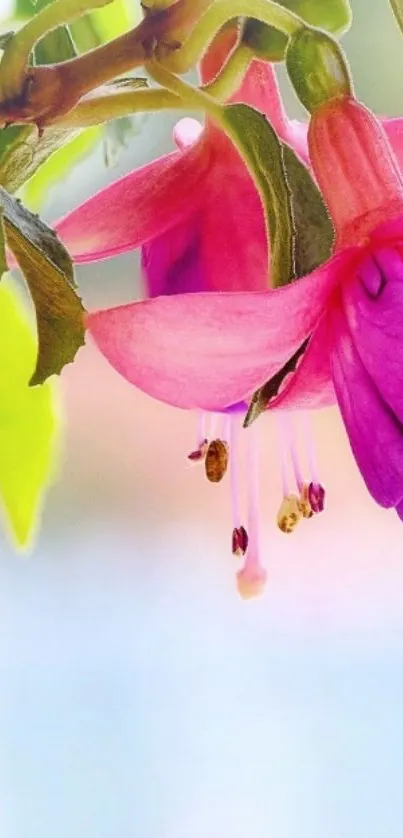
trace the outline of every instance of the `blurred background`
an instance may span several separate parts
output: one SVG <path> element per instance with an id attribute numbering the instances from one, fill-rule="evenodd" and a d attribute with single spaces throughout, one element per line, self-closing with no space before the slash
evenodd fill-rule
<path id="1" fill-rule="evenodd" d="M 275 518 L 281 493 L 277 439 L 271 418 L 261 421 L 261 509 L 263 525 L 263 558 L 270 576 L 264 597 L 244 604 L 234 586 L 235 563 L 230 551 L 231 524 L 227 480 L 217 486 L 208 485 L 197 468 L 189 468 L 185 456 L 195 446 L 196 418 L 155 403 L 120 379 L 89 344 L 61 377 L 66 430 L 60 474 L 48 497 L 36 548 L 30 558 L 16 556 L 4 539 L 0 544 L 0 838 L 342 838 L 402 838 L 403 813 L 403 528 L 395 516 L 377 508 L 367 495 L 356 468 L 337 411 L 324 411 L 314 418 L 321 478 L 328 491 L 328 510 L 287 538 L 275 528 Z M 352 0 L 354 23 L 344 43 L 351 62 L 358 95 L 380 114 L 403 114 L 403 43 L 386 0 Z M 175 116 L 165 114 L 138 120 L 114 166 L 106 167 L 102 142 L 60 182 L 47 187 L 41 213 L 51 222 L 117 176 L 172 148 L 171 134 Z M 88 307 L 101 307 L 133 299 L 142 293 L 136 254 L 78 270 L 80 288 Z M 286 85 L 285 98 L 292 116 L 301 114 Z M 5 22 L 11 8 L 0 0 Z M 33 186 L 26 200 L 39 201 Z"/>

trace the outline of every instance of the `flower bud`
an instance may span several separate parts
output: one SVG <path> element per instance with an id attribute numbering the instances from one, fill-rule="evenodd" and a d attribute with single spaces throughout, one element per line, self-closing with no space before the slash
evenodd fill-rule
<path id="1" fill-rule="evenodd" d="M 301 28 L 290 38 L 286 54 L 286 64 L 289 77 L 300 100 L 307 110 L 312 113 L 331 100 L 352 95 L 352 88 L 348 65 L 338 44 L 329 36 L 322 32 L 305 28 Z"/>
<path id="2" fill-rule="evenodd" d="M 351 21 L 351 10 L 348 0 L 308 0 L 276 0 L 279 4 L 298 15 L 309 24 L 336 34 L 344 32 L 349 28 Z M 267 61 L 283 61 L 288 41 L 287 35 L 271 26 L 252 18 L 245 20 L 244 30 L 242 38 L 243 42 L 249 46 L 257 56 Z"/>

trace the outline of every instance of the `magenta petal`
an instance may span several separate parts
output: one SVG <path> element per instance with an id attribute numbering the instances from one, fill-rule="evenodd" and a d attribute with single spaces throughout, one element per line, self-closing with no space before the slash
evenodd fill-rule
<path id="1" fill-rule="evenodd" d="M 177 225 L 142 248 L 142 268 L 148 297 L 209 291 L 209 278 L 203 264 L 201 241 L 200 211 L 189 220 Z"/>
<path id="2" fill-rule="evenodd" d="M 260 198 L 246 167 L 235 148 L 224 146 L 220 140 L 210 170 L 202 205 L 190 218 L 149 242 L 143 249 L 143 268 L 149 296 L 207 291 L 255 291 L 268 289 L 270 283 L 268 274 L 269 254 L 263 210 Z"/>
<path id="3" fill-rule="evenodd" d="M 329 317 L 329 325 L 334 343 L 331 359 L 335 390 L 352 449 L 358 465 L 369 490 L 378 503 L 386 507 L 395 506 L 403 496 L 403 428 L 383 400 L 361 360 L 341 309 L 334 309 Z"/>
<path id="4" fill-rule="evenodd" d="M 345 255 L 335 258 L 307 277 L 276 291 L 253 293 L 192 294 L 158 298 L 92 314 L 88 318 L 88 327 L 100 349 L 115 369 L 133 384 L 157 399 L 179 407 L 221 410 L 249 396 L 282 366 L 314 328 L 346 261 Z"/>
<path id="5" fill-rule="evenodd" d="M 302 359 L 299 364 L 297 369 L 287 380 L 280 394 L 270 402 L 270 409 L 283 409 L 287 410 L 304 409 L 315 409 L 333 405 L 336 400 L 330 363 L 330 350 L 328 330 L 328 325 L 325 314 L 314 332 Z"/>
<path id="6" fill-rule="evenodd" d="M 373 256 L 362 263 L 355 281 L 346 284 L 343 290 L 343 305 L 350 332 L 362 362 L 382 398 L 399 420 L 403 423 L 403 258 L 396 249 L 388 247 L 379 248 Z"/>
<path id="7" fill-rule="evenodd" d="M 184 153 L 176 152 L 165 156 L 125 176 L 99 192 L 53 226 L 76 262 L 88 262 L 112 256 L 137 247 L 169 229 L 193 213 L 197 208 L 203 196 L 203 185 L 210 162 L 210 153 L 205 143 L 199 143 Z"/>

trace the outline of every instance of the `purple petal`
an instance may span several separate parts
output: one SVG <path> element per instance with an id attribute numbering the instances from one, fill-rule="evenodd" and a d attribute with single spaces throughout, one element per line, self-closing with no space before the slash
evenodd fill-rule
<path id="1" fill-rule="evenodd" d="M 403 498 L 403 427 L 383 400 L 368 372 L 363 364 L 348 327 L 341 305 L 334 308 L 328 318 L 333 346 L 331 361 L 335 390 L 354 456 L 369 490 L 379 504 L 386 507 L 395 506 Z"/>
<path id="2" fill-rule="evenodd" d="M 346 283 L 342 294 L 344 310 L 349 329 L 357 351 L 366 370 L 382 398 L 397 417 L 403 423 L 403 257 L 397 249 L 383 247 L 377 251 L 363 263 L 354 282 Z"/>

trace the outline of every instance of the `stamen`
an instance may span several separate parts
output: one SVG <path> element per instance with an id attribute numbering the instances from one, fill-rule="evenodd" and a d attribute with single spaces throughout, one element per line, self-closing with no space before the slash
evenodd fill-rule
<path id="1" fill-rule="evenodd" d="M 207 413 L 204 411 L 199 411 L 198 416 L 198 428 L 197 432 L 198 438 L 198 443 L 199 445 L 206 441 L 207 437 Z"/>
<path id="2" fill-rule="evenodd" d="M 311 505 L 309 497 L 309 487 L 305 482 L 301 489 L 299 500 L 299 505 L 303 519 L 309 519 L 314 515 Z"/>
<path id="3" fill-rule="evenodd" d="M 277 518 L 277 523 L 282 532 L 292 533 L 301 518 L 310 519 L 314 513 L 323 511 L 325 492 L 318 479 L 318 471 L 311 426 L 307 413 L 301 413 L 301 418 L 306 445 L 307 458 L 309 470 L 312 480 L 307 482 L 304 478 L 297 451 L 294 432 L 289 415 L 285 414 L 278 418 L 278 423 L 281 440 L 281 451 L 283 490 L 283 500 Z M 290 454 L 295 482 L 298 489 L 298 496 L 291 490 L 287 474 L 288 465 L 287 452 Z"/>
<path id="4" fill-rule="evenodd" d="M 207 478 L 210 482 L 217 483 L 221 481 L 227 470 L 229 459 L 229 448 L 228 443 L 223 441 L 220 439 L 214 439 L 208 446 L 205 458 L 205 470 Z"/>
<path id="5" fill-rule="evenodd" d="M 319 513 L 323 511 L 325 507 L 325 490 L 321 484 L 317 483 L 311 482 L 308 487 L 308 497 L 310 505 L 312 510 L 315 514 Z"/>
<path id="6" fill-rule="evenodd" d="M 238 440 L 238 422 L 236 416 L 232 416 L 230 424 L 230 442 L 231 460 L 230 465 L 231 487 L 231 500 L 233 527 L 234 531 L 241 527 L 240 499 L 239 490 L 239 466 L 237 446 Z"/>
<path id="7" fill-rule="evenodd" d="M 301 508 L 300 499 L 297 495 L 292 494 L 284 497 L 281 504 L 277 517 L 277 525 L 281 531 L 288 534 L 292 533 L 303 516 Z"/>
<path id="8" fill-rule="evenodd" d="M 255 423 L 247 432 L 248 459 L 247 464 L 248 490 L 248 524 L 249 540 L 244 567 L 237 574 L 237 586 L 242 599 L 248 599 L 259 595 L 263 592 L 267 579 L 267 573 L 260 563 L 260 532 L 259 509 L 259 480 L 258 457 L 258 440 L 257 435 L 258 427 Z"/>
<path id="9" fill-rule="evenodd" d="M 312 432 L 312 427 L 310 417 L 306 411 L 301 414 L 305 436 L 309 469 L 312 480 L 307 487 L 307 496 L 311 509 L 314 514 L 318 514 L 324 510 L 325 502 L 325 490 L 319 481 L 317 460 L 316 455 Z"/>
<path id="10" fill-rule="evenodd" d="M 242 525 L 233 529 L 232 538 L 232 552 L 234 556 L 239 557 L 244 556 L 247 551 L 248 547 L 249 539 L 248 534 L 245 528 Z"/>
<path id="11" fill-rule="evenodd" d="M 231 456 L 230 461 L 231 489 L 231 500 L 233 527 L 232 538 L 232 551 L 233 555 L 240 557 L 246 554 L 249 539 L 247 531 L 241 522 L 239 486 L 239 465 L 237 448 L 239 419 L 237 415 L 232 415 L 227 417 L 229 424 L 229 439 Z"/>
<path id="12" fill-rule="evenodd" d="M 199 445 L 199 447 L 187 455 L 188 460 L 192 462 L 200 462 L 205 459 L 208 447 L 208 440 L 204 439 Z"/>
<path id="13" fill-rule="evenodd" d="M 197 448 L 187 455 L 188 460 L 193 463 L 197 463 L 204 460 L 208 449 L 207 426 L 207 413 L 201 410 L 198 414 L 197 443 Z"/>
<path id="14" fill-rule="evenodd" d="M 304 482 L 300 463 L 297 452 L 294 429 L 293 431 L 290 417 L 288 413 L 284 412 L 282 419 L 283 430 L 287 443 L 291 458 L 295 480 L 298 490 L 301 492 Z"/>

